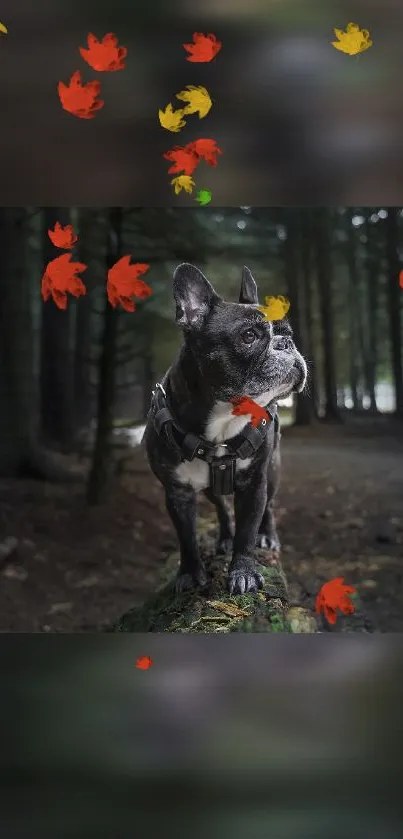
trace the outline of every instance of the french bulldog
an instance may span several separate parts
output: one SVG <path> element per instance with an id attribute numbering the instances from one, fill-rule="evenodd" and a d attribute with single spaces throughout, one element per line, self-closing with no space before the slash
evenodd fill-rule
<path id="1" fill-rule="evenodd" d="M 176 305 L 176 321 L 183 331 L 184 340 L 178 356 L 154 392 L 143 439 L 151 469 L 164 486 L 166 507 L 176 531 L 180 547 L 180 564 L 176 584 L 177 592 L 207 584 L 206 574 L 199 556 L 196 535 L 196 494 L 201 491 L 216 507 L 219 525 L 218 553 L 232 552 L 228 581 L 230 594 L 257 591 L 265 582 L 255 566 L 254 551 L 256 546 L 276 550 L 280 548 L 273 512 L 273 501 L 279 482 L 280 460 L 280 434 L 276 408 L 277 400 L 304 389 L 307 377 L 306 362 L 294 345 L 291 328 L 287 320 L 269 322 L 260 310 L 256 283 L 249 269 L 244 266 L 238 303 L 226 302 L 216 292 L 200 269 L 185 262 L 174 271 L 173 294 Z M 252 424 L 250 415 L 234 415 L 233 400 L 247 396 L 266 410 L 272 421 L 262 420 L 257 430 Z M 231 518 L 223 493 L 234 494 L 235 531 L 233 535 Z M 220 484 L 220 469 L 230 475 L 229 482 Z M 243 444 L 241 449 L 231 450 L 235 442 Z"/>

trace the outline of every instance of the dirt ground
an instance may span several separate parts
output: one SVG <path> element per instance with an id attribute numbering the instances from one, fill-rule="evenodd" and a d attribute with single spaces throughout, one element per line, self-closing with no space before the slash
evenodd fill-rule
<path id="1" fill-rule="evenodd" d="M 0 480 L 0 632 L 92 632 L 108 630 L 121 614 L 144 599 L 157 584 L 164 555 L 176 545 L 172 528 L 164 509 L 162 489 L 149 471 L 142 449 L 132 449 L 127 474 L 113 482 L 108 503 L 95 508 L 86 508 L 82 484 L 59 485 L 23 480 Z M 402 632 L 403 628 L 403 425 L 391 421 L 366 419 L 342 426 L 321 426 L 315 429 L 286 429 L 283 435 L 283 477 L 277 503 L 279 530 L 283 548 L 282 559 L 293 599 L 313 609 L 316 595 L 323 582 L 337 576 L 356 586 L 369 616 L 381 632 Z"/>

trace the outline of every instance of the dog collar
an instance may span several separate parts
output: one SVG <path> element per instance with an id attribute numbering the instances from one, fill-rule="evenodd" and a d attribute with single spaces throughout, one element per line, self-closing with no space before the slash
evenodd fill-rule
<path id="1" fill-rule="evenodd" d="M 250 458 L 257 452 L 266 436 L 269 422 L 263 417 L 256 427 L 249 422 L 240 433 L 224 443 L 213 443 L 192 432 L 187 432 L 179 424 L 168 406 L 166 393 L 161 383 L 157 383 L 152 393 L 151 408 L 151 416 L 154 428 L 158 436 L 164 436 L 169 447 L 179 459 L 178 462 L 191 461 L 196 457 L 203 460 L 209 464 L 210 474 L 210 488 L 215 494 L 222 495 L 232 494 L 234 490 L 235 468 L 236 460 Z M 274 423 L 275 430 L 278 430 L 279 424 L 276 405 L 270 404 L 264 407 L 266 412 Z M 217 450 L 224 447 L 228 452 L 223 456 L 217 456 Z"/>

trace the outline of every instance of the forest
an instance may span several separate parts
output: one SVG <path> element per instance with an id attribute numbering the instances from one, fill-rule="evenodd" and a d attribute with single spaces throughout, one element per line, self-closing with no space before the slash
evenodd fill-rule
<path id="1" fill-rule="evenodd" d="M 182 340 L 174 321 L 171 275 L 177 264 L 186 260 L 200 267 L 222 296 L 236 301 L 244 263 L 256 278 L 262 303 L 266 295 L 286 295 L 291 303 L 289 315 L 297 346 L 308 361 L 309 379 L 307 391 L 281 407 L 285 454 L 283 482 L 279 497 L 280 521 L 292 521 L 283 536 L 288 575 L 310 596 L 313 580 L 337 574 L 336 564 L 358 583 L 384 629 L 402 629 L 400 589 L 403 524 L 401 513 L 403 421 L 402 306 L 403 209 L 378 207 L 288 208 L 259 207 L 178 209 L 26 207 L 1 209 L 0 408 L 0 622 L 2 631 L 84 631 L 105 629 L 124 607 L 140 599 L 155 586 L 161 553 L 174 541 L 159 492 L 138 445 L 154 385 L 169 365 Z M 57 224 L 72 224 L 78 238 L 72 256 L 89 267 L 82 276 L 87 293 L 78 299 L 69 296 L 65 311 L 41 297 L 41 279 L 48 263 L 58 255 L 47 232 Z M 134 313 L 111 307 L 106 294 L 107 271 L 125 254 L 150 267 L 144 278 L 153 290 L 151 296 L 137 302 Z M 307 533 L 313 544 L 305 557 Z"/>

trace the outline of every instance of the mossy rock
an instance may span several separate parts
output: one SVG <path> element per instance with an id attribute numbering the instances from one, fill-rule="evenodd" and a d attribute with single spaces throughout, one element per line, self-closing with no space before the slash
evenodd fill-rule
<path id="1" fill-rule="evenodd" d="M 307 610 L 299 607 L 297 616 L 294 607 L 289 608 L 287 582 L 279 560 L 275 560 L 270 552 L 256 549 L 256 560 L 265 582 L 263 590 L 258 593 L 230 596 L 227 590 L 227 573 L 231 555 L 217 556 L 215 552 L 216 535 L 214 527 L 209 520 L 204 520 L 199 524 L 200 549 L 209 580 L 205 589 L 175 594 L 175 578 L 179 562 L 179 552 L 169 554 L 163 573 L 163 586 L 141 606 L 132 609 L 122 616 L 114 628 L 115 632 L 166 632 L 193 633 L 269 632 L 294 633 L 317 631 L 315 617 Z M 235 608 L 243 612 L 239 614 L 231 614 Z"/>

